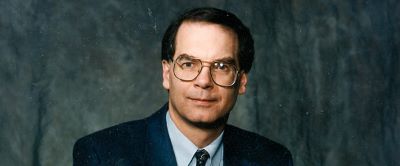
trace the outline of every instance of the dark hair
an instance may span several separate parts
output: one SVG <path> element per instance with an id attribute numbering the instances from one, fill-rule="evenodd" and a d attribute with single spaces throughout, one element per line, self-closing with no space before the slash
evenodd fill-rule
<path id="1" fill-rule="evenodd" d="M 254 57 L 254 50 L 253 39 L 248 28 L 233 14 L 229 12 L 214 8 L 207 7 L 203 8 L 197 8 L 186 11 L 170 24 L 163 37 L 162 42 L 162 60 L 173 60 L 173 56 L 175 52 L 175 40 L 177 32 L 181 24 L 186 21 L 203 22 L 207 22 L 215 24 L 221 25 L 233 31 L 237 35 L 239 44 L 238 56 L 240 69 L 247 73 L 250 71 Z"/>

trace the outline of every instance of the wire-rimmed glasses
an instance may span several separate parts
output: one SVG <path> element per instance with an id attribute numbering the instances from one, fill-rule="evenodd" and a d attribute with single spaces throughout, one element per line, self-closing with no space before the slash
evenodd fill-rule
<path id="1" fill-rule="evenodd" d="M 201 72 L 204 67 L 209 67 L 210 74 L 212 79 L 214 83 L 220 86 L 226 87 L 233 86 L 236 82 L 239 71 L 238 71 L 234 62 L 221 60 L 210 62 L 204 61 L 197 59 L 185 54 L 178 57 L 175 61 L 173 70 L 175 77 L 183 81 L 192 81 L 196 79 Z M 204 65 L 208 63 L 210 65 Z"/>

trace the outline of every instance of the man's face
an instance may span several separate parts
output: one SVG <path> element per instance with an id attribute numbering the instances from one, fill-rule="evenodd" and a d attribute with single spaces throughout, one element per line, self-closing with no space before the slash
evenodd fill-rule
<path id="1" fill-rule="evenodd" d="M 169 109 L 171 116 L 175 123 L 198 124 L 212 125 L 228 116 L 229 113 L 236 101 L 237 95 L 245 93 L 245 88 L 247 81 L 247 75 L 243 73 L 239 75 L 236 85 L 229 87 L 222 87 L 215 84 L 212 79 L 210 73 L 210 67 L 203 67 L 199 75 L 192 81 L 183 81 L 175 77 L 173 71 L 173 62 L 163 61 L 163 85 L 165 89 L 169 90 Z M 179 29 L 176 38 L 176 44 L 174 57 L 174 61 L 181 55 L 185 54 L 200 60 L 210 62 L 223 59 L 232 59 L 238 67 L 238 59 L 236 55 L 238 48 L 238 41 L 236 35 L 231 31 L 219 25 L 202 22 L 184 22 Z M 210 65 L 202 64 L 206 66 Z"/>

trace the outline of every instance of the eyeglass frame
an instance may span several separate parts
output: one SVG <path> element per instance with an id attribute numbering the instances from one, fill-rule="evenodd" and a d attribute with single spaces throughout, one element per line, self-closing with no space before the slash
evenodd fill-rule
<path id="1" fill-rule="evenodd" d="M 210 71 L 209 74 L 213 82 L 214 83 L 219 86 L 224 87 L 230 87 L 234 86 L 237 82 L 238 77 L 239 79 L 239 74 L 243 73 L 238 69 L 236 65 L 232 65 L 235 71 L 233 82 L 229 85 L 221 85 L 216 82 L 213 77 L 212 72 L 211 74 L 212 70 L 211 69 L 212 65 L 206 66 L 204 66 L 204 62 L 205 63 L 214 64 L 212 63 L 220 62 L 224 62 L 222 61 L 217 61 L 219 60 L 213 61 L 204 61 L 200 59 L 196 58 L 192 58 L 190 59 L 197 60 L 200 62 L 201 66 L 200 71 L 199 69 L 198 73 L 193 79 L 189 80 L 182 79 L 177 76 L 175 72 L 175 66 L 177 63 L 177 61 L 175 61 L 183 56 L 181 55 L 179 55 L 175 60 L 171 59 L 170 61 L 174 64 L 173 66 L 173 70 L 174 76 L 178 79 L 182 81 L 188 82 L 190 81 L 194 81 L 200 74 L 203 68 L 204 67 L 210 67 Z"/>

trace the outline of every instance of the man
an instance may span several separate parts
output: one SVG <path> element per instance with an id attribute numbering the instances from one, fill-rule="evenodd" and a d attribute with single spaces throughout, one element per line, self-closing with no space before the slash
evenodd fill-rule
<path id="1" fill-rule="evenodd" d="M 158 111 L 146 119 L 124 123 L 95 133 L 78 140 L 74 147 L 73 157 L 75 166 L 90 165 L 162 165 L 197 166 L 248 165 L 291 166 L 292 162 L 290 152 L 284 147 L 256 134 L 226 124 L 230 113 L 236 101 L 237 95 L 245 93 L 248 79 L 247 75 L 251 67 L 254 53 L 253 40 L 249 31 L 234 14 L 214 8 L 197 8 L 186 12 L 170 25 L 165 34 L 162 43 L 162 50 L 163 86 L 169 93 L 168 103 Z"/>

